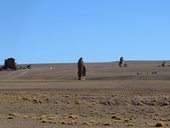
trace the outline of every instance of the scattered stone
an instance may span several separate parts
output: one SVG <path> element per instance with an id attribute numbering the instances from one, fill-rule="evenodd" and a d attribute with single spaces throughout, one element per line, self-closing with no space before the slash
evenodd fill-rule
<path id="1" fill-rule="evenodd" d="M 115 116 L 110 117 L 113 119 L 117 120 L 121 120 L 122 119 L 118 117 L 114 115 Z"/>
<path id="2" fill-rule="evenodd" d="M 13 119 L 15 117 L 12 116 L 10 116 L 6 119 Z"/>
<path id="3" fill-rule="evenodd" d="M 75 104 L 79 105 L 79 104 L 83 103 L 81 101 L 77 100 L 75 100 Z"/>
<path id="4" fill-rule="evenodd" d="M 86 122 L 82 123 L 85 125 L 90 125 L 90 123 Z"/>
<path id="5" fill-rule="evenodd" d="M 126 103 L 130 102 L 126 99 L 121 97 L 111 97 L 111 98 L 106 100 L 104 99 L 99 101 L 99 103 L 105 105 L 112 106 L 125 105 L 123 106 L 129 105 Z"/>
<path id="6" fill-rule="evenodd" d="M 21 99 L 25 101 L 30 101 L 31 99 L 32 98 L 24 97 Z"/>
<path id="7" fill-rule="evenodd" d="M 132 123 L 128 123 L 127 126 L 131 126 L 131 127 L 135 125 Z"/>
<path id="8" fill-rule="evenodd" d="M 159 122 L 154 126 L 157 127 L 163 127 L 164 126 L 163 122 Z"/>
<path id="9" fill-rule="evenodd" d="M 43 118 L 42 123 L 48 123 L 48 122 L 45 118 L 44 120 Z"/>
<path id="10" fill-rule="evenodd" d="M 38 103 L 42 103 L 42 101 L 37 99 L 33 99 L 33 103 L 37 104 Z"/>
<path id="11" fill-rule="evenodd" d="M 62 121 L 61 124 L 68 124 L 66 122 Z"/>
<path id="12" fill-rule="evenodd" d="M 76 115 L 70 115 L 67 117 L 74 119 L 78 119 L 78 116 Z"/>
<path id="13" fill-rule="evenodd" d="M 47 122 L 49 123 L 53 123 L 53 121 L 51 120 L 49 121 Z"/>
<path id="14" fill-rule="evenodd" d="M 125 119 L 124 122 L 129 123 L 129 120 Z"/>
<path id="15" fill-rule="evenodd" d="M 67 123 L 69 125 L 74 125 L 78 123 L 77 121 L 72 121 Z"/>
<path id="16" fill-rule="evenodd" d="M 100 101 L 100 104 L 104 105 L 108 105 L 108 101 Z"/>
<path id="17" fill-rule="evenodd" d="M 109 122 L 105 122 L 104 125 L 107 126 L 111 126 L 111 123 Z"/>
<path id="18" fill-rule="evenodd" d="M 166 96 L 163 98 L 166 100 L 168 100 L 168 97 Z"/>
<path id="19" fill-rule="evenodd" d="M 64 119 L 69 118 L 74 119 L 78 119 L 79 118 L 78 115 L 69 115 L 65 114 L 63 117 Z"/>
<path id="20" fill-rule="evenodd" d="M 132 100 L 132 105 L 137 105 L 142 106 L 144 104 L 140 101 L 138 101 Z"/>
<path id="21" fill-rule="evenodd" d="M 9 113 L 8 115 L 13 117 L 17 117 L 17 114 L 15 113 Z"/>
<path id="22" fill-rule="evenodd" d="M 169 104 L 169 102 L 163 102 L 162 106 L 168 106 Z"/>
<path id="23" fill-rule="evenodd" d="M 49 97 L 48 99 L 47 97 L 45 100 L 46 103 L 49 103 L 50 101 Z"/>

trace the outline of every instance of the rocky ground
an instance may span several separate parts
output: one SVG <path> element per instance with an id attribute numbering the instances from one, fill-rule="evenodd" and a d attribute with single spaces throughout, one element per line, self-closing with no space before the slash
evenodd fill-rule
<path id="1" fill-rule="evenodd" d="M 129 62 L 127 68 L 120 68 L 114 63 L 85 64 L 88 70 L 86 79 L 88 80 L 82 81 L 77 80 L 76 64 L 33 65 L 31 69 L 27 70 L 9 71 L 10 72 L 4 71 L 0 72 L 0 128 L 79 128 L 145 128 L 150 128 L 157 127 L 170 128 L 170 67 L 158 67 L 159 62 Z"/>
<path id="2" fill-rule="evenodd" d="M 95 128 L 106 127 L 110 128 L 115 127 L 138 127 L 142 128 L 151 127 L 155 127 L 159 125 L 163 127 L 170 127 L 170 93 L 163 93 L 147 91 L 129 91 L 105 89 L 100 90 L 96 89 L 88 89 L 84 90 L 80 89 L 76 89 L 70 90 L 71 89 L 45 90 L 38 90 L 10 90 L 6 91 L 2 90 L 0 92 L 0 117 L 1 127 L 16 128 L 50 128 L 54 127 L 59 128 L 71 127 L 80 128 L 88 127 Z"/>

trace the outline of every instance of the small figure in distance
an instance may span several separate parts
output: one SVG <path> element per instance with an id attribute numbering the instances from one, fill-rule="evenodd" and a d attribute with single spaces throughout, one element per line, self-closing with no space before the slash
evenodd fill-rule
<path id="1" fill-rule="evenodd" d="M 127 65 L 124 61 L 124 59 L 125 58 L 121 57 L 120 56 L 119 67 L 123 68 L 121 67 L 127 67 Z"/>
<path id="2" fill-rule="evenodd" d="M 163 67 L 167 66 L 164 64 L 166 64 L 165 60 L 162 64 L 162 68 Z"/>
<path id="3" fill-rule="evenodd" d="M 82 56 L 78 61 L 77 65 L 78 67 L 78 80 L 82 80 L 82 77 L 84 81 L 85 80 L 86 72 L 86 68 L 83 61 L 83 60 Z"/>
<path id="4" fill-rule="evenodd" d="M 123 67 L 123 62 L 124 64 L 123 57 L 120 57 L 119 66 L 119 67 Z"/>

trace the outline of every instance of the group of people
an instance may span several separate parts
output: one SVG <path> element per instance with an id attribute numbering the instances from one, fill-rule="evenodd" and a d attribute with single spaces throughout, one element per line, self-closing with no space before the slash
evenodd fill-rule
<path id="1" fill-rule="evenodd" d="M 86 68 L 83 61 L 83 60 L 82 56 L 78 61 L 77 65 L 78 67 L 78 80 L 85 80 L 86 72 Z M 124 60 L 123 57 L 121 57 L 119 63 L 119 67 L 123 68 L 121 67 L 127 67 L 127 65 Z"/>

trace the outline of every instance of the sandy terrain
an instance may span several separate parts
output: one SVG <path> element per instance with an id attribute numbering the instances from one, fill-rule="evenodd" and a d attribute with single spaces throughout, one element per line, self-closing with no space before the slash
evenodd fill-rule
<path id="1" fill-rule="evenodd" d="M 124 128 L 128 127 L 141 128 L 150 128 L 157 127 L 170 128 L 170 67 L 158 67 L 162 62 L 140 62 L 127 62 L 128 66 L 127 68 L 119 68 L 117 63 L 94 63 L 86 64 L 87 70 L 87 80 L 83 81 L 77 81 L 77 69 L 76 64 L 42 64 L 32 65 L 32 69 L 28 70 L 8 71 L 0 71 L 0 128 L 79 128 Z M 166 65 L 170 64 L 168 61 Z"/>

